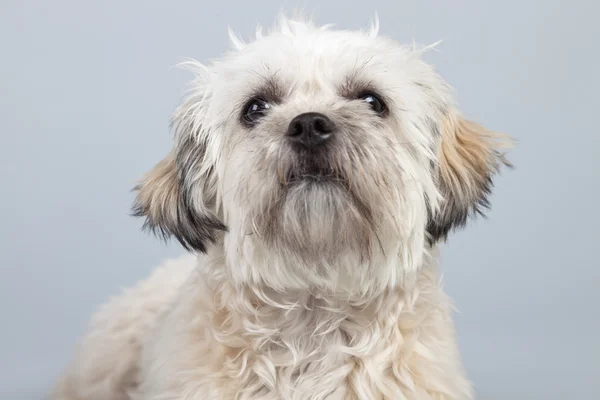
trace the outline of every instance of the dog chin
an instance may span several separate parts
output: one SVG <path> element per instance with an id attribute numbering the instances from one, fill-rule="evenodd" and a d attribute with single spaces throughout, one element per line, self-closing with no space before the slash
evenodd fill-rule
<path id="1" fill-rule="evenodd" d="M 306 201 L 314 202 L 318 202 L 322 200 L 322 197 L 327 197 L 332 196 L 341 197 L 341 200 L 346 199 L 348 196 L 346 182 L 341 178 L 334 176 L 316 175 L 301 175 L 297 176 L 293 175 L 289 178 L 284 186 L 287 192 L 296 192 L 300 191 L 304 193 L 304 195 L 309 196 Z"/>
<path id="2" fill-rule="evenodd" d="M 262 226 L 267 230 L 267 236 L 275 248 L 297 256 L 306 261 L 324 261 L 331 262 L 341 254 L 351 249 L 361 249 L 366 251 L 370 245 L 373 227 L 366 209 L 358 204 L 344 182 L 337 177 L 318 175 L 302 175 L 290 180 L 285 188 L 285 198 L 279 207 L 273 210 L 268 223 Z"/>

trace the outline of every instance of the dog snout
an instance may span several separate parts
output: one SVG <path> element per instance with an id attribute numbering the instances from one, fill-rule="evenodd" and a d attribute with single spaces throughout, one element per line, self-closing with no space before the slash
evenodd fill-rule
<path id="1" fill-rule="evenodd" d="M 287 135 L 292 142 L 310 149 L 320 146 L 330 140 L 335 130 L 335 124 L 328 117 L 320 113 L 311 112 L 298 115 L 291 121 L 288 128 Z"/>

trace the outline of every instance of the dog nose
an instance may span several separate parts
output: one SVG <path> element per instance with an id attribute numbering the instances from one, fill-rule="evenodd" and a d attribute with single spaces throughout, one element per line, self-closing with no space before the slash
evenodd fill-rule
<path id="1" fill-rule="evenodd" d="M 311 112 L 298 115 L 291 121 L 288 128 L 287 135 L 293 143 L 297 143 L 308 148 L 315 148 L 327 142 L 331 137 L 335 128 L 335 124 L 326 116 L 320 113 Z"/>

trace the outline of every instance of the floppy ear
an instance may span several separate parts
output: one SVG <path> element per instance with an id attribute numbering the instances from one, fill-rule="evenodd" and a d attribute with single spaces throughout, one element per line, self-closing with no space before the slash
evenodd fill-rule
<path id="1" fill-rule="evenodd" d="M 182 244 L 185 249 L 206 252 L 207 246 L 215 241 L 219 231 L 223 231 L 227 228 L 213 213 L 210 209 L 211 203 L 210 199 L 205 198 L 206 193 L 202 193 L 202 188 L 195 188 L 185 182 L 183 174 L 179 172 L 177 159 L 183 156 L 176 156 L 173 152 L 156 165 L 134 189 L 137 193 L 133 209 L 133 216 L 145 217 L 144 227 L 165 239 L 173 236 Z M 191 170 L 186 172 L 192 173 L 195 171 Z"/>
<path id="2" fill-rule="evenodd" d="M 441 143 L 439 152 L 438 186 L 443 198 L 437 210 L 432 211 L 427 227 L 430 243 L 445 239 L 450 231 L 465 225 L 469 217 L 482 214 L 489 206 L 489 198 L 493 184 L 492 179 L 502 165 L 511 166 L 500 151 L 511 146 L 511 141 L 507 136 L 489 131 L 477 124 L 467 120 L 454 112 L 450 112 L 445 116 L 440 130 L 441 136 Z"/>
<path id="3" fill-rule="evenodd" d="M 137 193 L 132 215 L 145 218 L 144 226 L 165 239 L 173 236 L 182 244 L 185 249 L 206 252 L 207 246 L 216 241 L 220 231 L 226 231 L 226 227 L 216 215 L 217 191 L 215 168 L 215 161 L 208 156 L 208 148 L 211 126 L 206 127 L 204 123 L 212 95 L 207 83 L 207 68 L 195 61 L 191 60 L 180 65 L 195 73 L 195 78 L 190 86 L 188 94 L 174 112 L 170 126 L 175 138 L 175 146 L 172 152 L 149 172 L 135 189 Z"/>

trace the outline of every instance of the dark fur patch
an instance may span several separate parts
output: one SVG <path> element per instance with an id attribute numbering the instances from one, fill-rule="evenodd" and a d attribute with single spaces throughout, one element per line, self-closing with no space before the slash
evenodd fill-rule
<path id="1" fill-rule="evenodd" d="M 149 230 L 165 241 L 173 235 L 186 250 L 194 250 L 202 252 L 206 252 L 209 245 L 217 240 L 219 232 L 226 231 L 227 227 L 212 213 L 215 199 L 206 196 L 207 190 L 195 191 L 194 185 L 207 185 L 208 176 L 198 179 L 188 179 L 196 176 L 200 170 L 200 165 L 204 160 L 205 147 L 197 144 L 187 137 L 180 142 L 175 156 L 170 155 L 153 169 L 142 183 L 133 189 L 138 193 L 131 215 L 139 217 L 145 217 L 144 229 Z M 202 193 L 203 199 L 193 199 L 194 193 Z M 194 200 L 201 204 L 195 207 Z M 212 168 L 207 174 L 211 174 Z"/>
<path id="2" fill-rule="evenodd" d="M 219 220 L 215 217 L 208 215 L 199 215 L 187 205 L 183 198 L 176 203 L 175 220 L 162 216 L 157 218 L 148 214 L 148 208 L 136 201 L 133 206 L 132 215 L 136 217 L 146 217 L 143 227 L 143 229 L 151 232 L 162 239 L 166 241 L 172 236 L 176 238 L 186 250 L 206 253 L 208 245 L 216 242 L 218 231 L 226 231 L 227 227 Z"/>
<path id="3" fill-rule="evenodd" d="M 427 235 L 427 239 L 430 245 L 439 241 L 445 241 L 451 231 L 465 227 L 469 220 L 477 216 L 486 217 L 486 212 L 490 207 L 489 197 L 493 187 L 493 182 L 491 174 L 480 189 L 480 195 L 471 203 L 460 203 L 448 188 L 441 190 L 444 197 L 444 205 L 435 218 L 433 218 L 430 210 L 428 221 L 426 228 Z"/>

